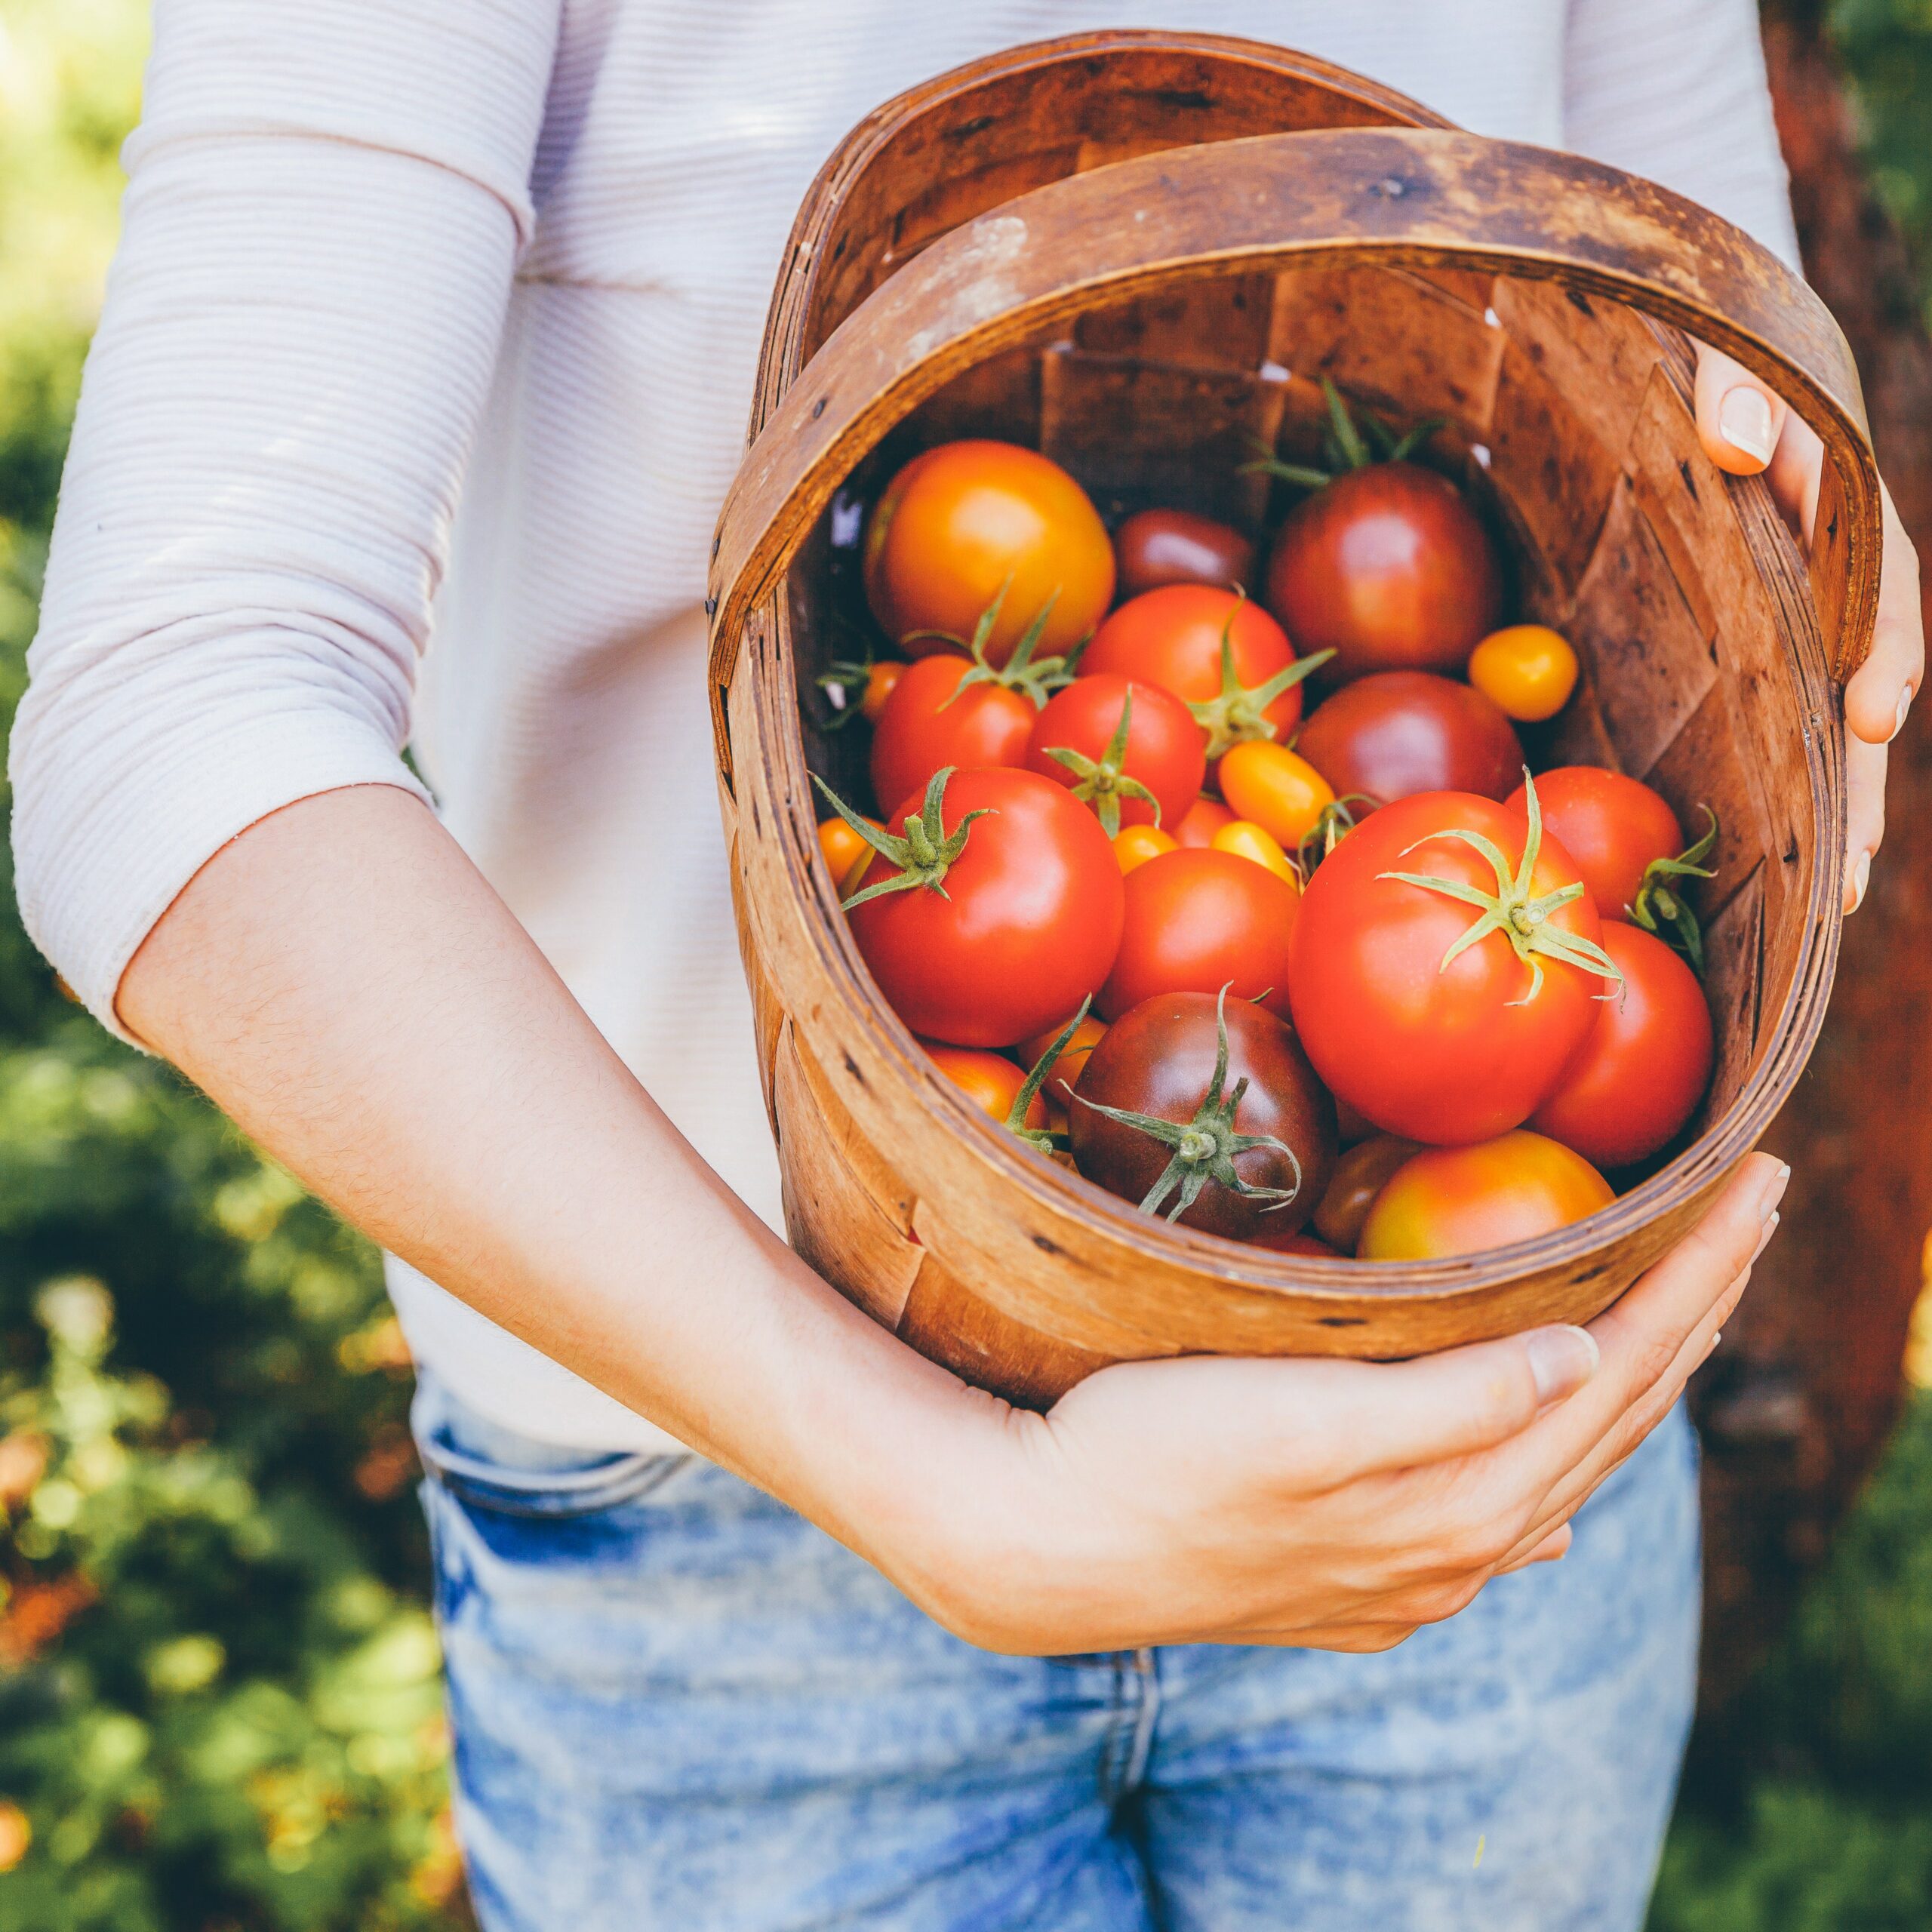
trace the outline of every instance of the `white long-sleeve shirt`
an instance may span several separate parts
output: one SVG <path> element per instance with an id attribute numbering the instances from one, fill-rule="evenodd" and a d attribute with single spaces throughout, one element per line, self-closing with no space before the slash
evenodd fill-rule
<path id="1" fill-rule="evenodd" d="M 817 166 L 862 113 L 907 85 L 1002 46 L 1097 26 L 1183 26 L 1285 42 L 1367 72 L 1485 134 L 1583 149 L 1700 198 L 1795 260 L 1751 0 L 157 0 L 144 122 L 128 144 L 125 232 L 88 365 L 11 759 L 18 885 L 28 930 L 103 1024 L 139 943 L 205 860 L 270 811 L 308 795 L 362 783 L 420 789 L 398 754 L 410 743 L 446 822 L 651 1093 L 724 1177 L 775 1224 L 779 1211 L 715 804 L 699 609 L 715 513 L 740 457 L 763 319 L 789 223 Z M 411 1346 L 472 1407 L 540 1438 L 594 1447 L 663 1446 L 660 1432 L 407 1269 L 392 1264 L 390 1284 Z"/>

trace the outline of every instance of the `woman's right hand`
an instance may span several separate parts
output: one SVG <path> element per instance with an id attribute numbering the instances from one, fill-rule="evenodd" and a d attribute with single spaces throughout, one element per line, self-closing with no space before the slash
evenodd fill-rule
<path id="1" fill-rule="evenodd" d="M 1196 1358 L 1115 1366 L 1084 1380 L 1044 1416 L 996 1409 L 982 1418 L 996 1435 L 991 1468 L 971 1454 L 951 1466 L 946 1503 L 925 1513 L 932 1540 L 908 1561 L 886 1566 L 938 1620 L 981 1647 L 1020 1654 L 1065 1654 L 1186 1641 L 1257 1642 L 1348 1651 L 1382 1651 L 1463 1607 L 1498 1571 L 1561 1556 L 1571 1514 L 1663 1418 L 1711 1349 L 1771 1231 L 1789 1171 L 1761 1154 L 1745 1161 L 1702 1223 L 1587 1331 L 1554 1327 L 1398 1364 Z"/>

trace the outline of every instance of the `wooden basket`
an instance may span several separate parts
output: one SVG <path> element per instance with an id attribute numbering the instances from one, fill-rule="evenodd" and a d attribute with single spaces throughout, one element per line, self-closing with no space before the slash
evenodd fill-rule
<path id="1" fill-rule="evenodd" d="M 742 943 L 794 1245 L 829 1280 L 912 1346 L 986 1388 L 1038 1406 L 1109 1361 L 1197 1352 L 1395 1357 L 1599 1312 L 1689 1226 L 1789 1092 L 1817 1033 L 1838 947 L 1845 788 L 1837 687 L 1869 645 L 1879 554 L 1878 497 L 1854 367 L 1831 317 L 1800 281 L 1728 223 L 1656 186 L 1570 155 L 1472 137 L 1377 84 L 1289 51 L 1201 35 L 1109 32 L 1025 47 L 943 76 L 879 109 L 833 155 L 799 214 L 770 312 L 746 457 L 721 517 L 709 598 L 718 761 Z M 883 1001 L 853 943 L 817 842 L 810 768 L 862 794 L 861 746 L 825 733 L 814 676 L 847 645 L 841 615 L 856 611 L 856 505 L 917 448 L 961 434 L 993 435 L 1042 448 L 1082 479 L 1108 516 L 1149 503 L 1183 504 L 1263 530 L 1269 485 L 1239 470 L 1258 437 L 1304 460 L 1316 447 L 1322 377 L 1397 417 L 1443 418 L 1430 454 L 1485 504 L 1513 561 L 1520 611 L 1563 629 L 1585 656 L 1585 688 L 1537 755 L 1606 764 L 1646 778 L 1691 822 L 1707 801 L 1722 818 L 1717 875 L 1702 897 L 1720 1051 L 1712 1091 L 1684 1152 L 1588 1222 L 1513 1247 L 1424 1265 L 1329 1261 L 1241 1247 L 1156 1221 L 1021 1146 L 940 1075 Z M 1809 566 L 1757 481 L 1727 478 L 1702 454 L 1689 405 L 1692 360 L 1681 328 L 1728 351 L 1783 393 L 1823 436 L 1829 461 Z"/>

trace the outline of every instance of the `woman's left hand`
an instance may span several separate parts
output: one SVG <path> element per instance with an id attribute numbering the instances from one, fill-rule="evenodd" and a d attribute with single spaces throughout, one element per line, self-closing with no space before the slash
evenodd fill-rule
<path id="1" fill-rule="evenodd" d="M 1865 897 L 1872 861 L 1884 835 L 1887 746 L 1903 726 L 1924 669 L 1924 641 L 1918 559 L 1887 491 L 1883 493 L 1883 556 L 1875 631 L 1869 658 L 1844 688 L 1848 819 L 1844 906 L 1854 912 Z M 1779 509 L 1809 544 L 1820 482 L 1823 448 L 1817 433 L 1758 380 L 1729 356 L 1699 344 L 1695 389 L 1696 412 L 1700 439 L 1709 458 L 1721 469 L 1739 475 L 1764 472 Z"/>

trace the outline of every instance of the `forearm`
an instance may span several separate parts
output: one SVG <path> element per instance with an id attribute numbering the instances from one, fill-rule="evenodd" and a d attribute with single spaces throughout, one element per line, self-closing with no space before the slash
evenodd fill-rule
<path id="1" fill-rule="evenodd" d="M 130 1030 L 192 1077 L 250 1134 L 356 1225 L 475 1307 L 712 1458 L 770 1490 L 888 1569 L 926 1458 L 955 1463 L 986 1424 L 987 1405 L 882 1331 L 811 1272 L 710 1172 L 604 1041 L 516 921 L 425 807 L 400 789 L 368 786 L 312 797 L 267 817 L 208 862 L 141 946 L 122 982 L 118 1012 Z"/>

